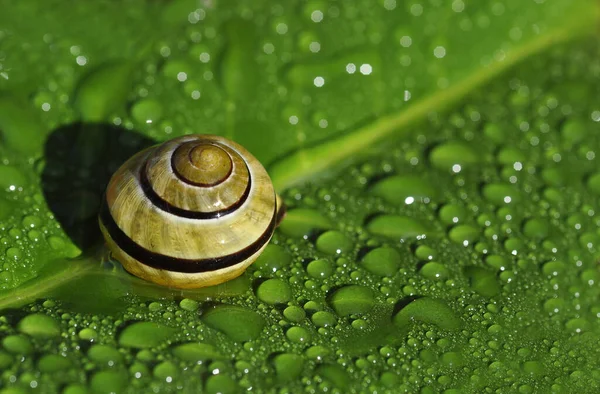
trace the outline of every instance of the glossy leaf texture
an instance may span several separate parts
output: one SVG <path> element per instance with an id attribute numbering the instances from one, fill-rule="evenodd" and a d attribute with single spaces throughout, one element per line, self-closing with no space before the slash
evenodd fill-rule
<path id="1" fill-rule="evenodd" d="M 596 1 L 455 1 L 251 2 L 142 1 L 46 2 L 36 4 L 0 0 L 0 370 L 0 386 L 19 392 L 38 386 L 50 392 L 97 392 L 195 390 L 236 393 L 242 390 L 303 392 L 588 392 L 600 386 L 598 343 L 598 199 L 600 176 L 597 168 L 600 64 L 597 36 L 600 7 Z M 107 177 L 130 155 L 155 143 L 186 133 L 218 133 L 242 143 L 266 165 L 289 213 L 260 259 L 240 278 L 212 288 L 184 291 L 161 288 L 130 276 L 103 250 L 95 218 Z"/>

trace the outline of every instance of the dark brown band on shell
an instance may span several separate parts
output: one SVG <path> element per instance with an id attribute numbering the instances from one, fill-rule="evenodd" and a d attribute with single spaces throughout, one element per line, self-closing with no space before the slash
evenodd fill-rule
<path id="1" fill-rule="evenodd" d="M 114 220 L 109 210 L 104 196 L 99 216 L 102 223 L 110 235 L 117 246 L 123 251 L 142 264 L 157 269 L 175 272 L 188 273 L 197 273 L 213 271 L 229 267 L 237 264 L 245 260 L 260 250 L 270 239 L 274 231 L 276 223 L 276 211 L 274 210 L 271 220 L 266 230 L 255 242 L 235 253 L 224 256 L 213 258 L 193 260 L 173 257 L 160 254 L 147 250 L 136 243 L 123 232 L 118 226 Z"/>
<path id="2" fill-rule="evenodd" d="M 245 202 L 249 195 L 252 183 L 249 168 L 248 171 L 248 183 L 242 196 L 233 204 L 226 208 L 216 211 L 209 212 L 193 211 L 180 208 L 171 204 L 158 195 L 153 188 L 147 176 L 146 166 L 144 165 L 140 172 L 140 183 L 145 196 L 151 201 L 153 205 L 162 210 L 177 216 L 195 219 L 213 219 L 222 217 L 235 211 Z"/>

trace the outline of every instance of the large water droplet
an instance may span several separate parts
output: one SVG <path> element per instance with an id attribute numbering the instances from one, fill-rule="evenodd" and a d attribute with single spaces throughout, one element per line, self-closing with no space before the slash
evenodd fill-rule
<path id="1" fill-rule="evenodd" d="M 121 346 L 137 348 L 145 348 L 154 347 L 159 345 L 170 338 L 176 330 L 172 328 L 153 322 L 136 322 L 126 327 L 121 333 L 118 340 Z"/>
<path id="2" fill-rule="evenodd" d="M 226 305 L 222 304 L 208 310 L 201 317 L 202 321 L 211 327 L 222 332 L 235 341 L 242 342 L 257 338 L 261 333 L 265 323 L 263 318 L 258 314 L 248 309 L 242 307 L 231 305 Z"/>
<path id="3" fill-rule="evenodd" d="M 356 285 L 348 285 L 337 290 L 330 296 L 329 301 L 332 307 L 339 316 L 346 316 L 354 314 L 359 314 L 368 312 L 373 306 L 375 302 L 373 291 L 367 287 Z"/>

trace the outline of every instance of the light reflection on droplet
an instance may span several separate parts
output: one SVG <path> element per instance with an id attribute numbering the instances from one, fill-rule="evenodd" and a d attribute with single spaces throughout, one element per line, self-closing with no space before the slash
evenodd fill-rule
<path id="1" fill-rule="evenodd" d="M 210 54 L 206 52 L 204 52 L 199 55 L 199 60 L 203 63 L 208 63 L 210 60 Z"/>
<path id="2" fill-rule="evenodd" d="M 325 81 L 323 77 L 319 76 L 318 75 L 315 79 L 314 77 L 314 85 L 317 87 L 322 87 L 324 85 Z"/>
<path id="3" fill-rule="evenodd" d="M 315 53 L 319 52 L 321 48 L 321 44 L 318 42 L 314 41 L 309 44 L 309 50 L 314 53 Z"/>
<path id="4" fill-rule="evenodd" d="M 276 27 L 276 32 L 281 35 L 286 34 L 288 30 L 288 28 L 287 24 L 283 23 L 278 23 Z"/>
<path id="5" fill-rule="evenodd" d="M 461 0 L 454 0 L 452 4 L 452 10 L 455 12 L 459 13 L 463 11 L 465 7 L 465 5 L 463 1 Z"/>
<path id="6" fill-rule="evenodd" d="M 409 36 L 402 36 L 400 40 L 400 45 L 404 47 L 410 47 L 412 44 L 412 38 Z"/>
<path id="7" fill-rule="evenodd" d="M 346 71 L 350 74 L 354 74 L 356 71 L 356 65 L 353 63 L 348 63 L 346 66 Z"/>
<path id="8" fill-rule="evenodd" d="M 160 48 L 160 52 L 161 56 L 166 57 L 170 56 L 171 52 L 170 48 L 166 46 L 164 46 Z"/>
<path id="9" fill-rule="evenodd" d="M 395 9 L 397 5 L 396 0 L 384 0 L 384 8 L 387 10 L 393 10 Z"/>
<path id="10" fill-rule="evenodd" d="M 76 61 L 76 62 L 79 66 L 83 66 L 87 64 L 87 58 L 85 56 L 79 55 L 81 56 L 77 56 Z"/>
<path id="11" fill-rule="evenodd" d="M 273 44 L 271 43 L 265 43 L 263 47 L 263 51 L 267 54 L 272 54 L 275 50 L 275 48 Z"/>
<path id="12" fill-rule="evenodd" d="M 316 23 L 318 23 L 322 21 L 323 19 L 323 12 L 320 10 L 316 10 L 311 13 L 311 20 Z"/>
<path id="13" fill-rule="evenodd" d="M 434 50 L 433 52 L 435 57 L 437 58 L 441 58 L 445 57 L 446 53 L 446 49 L 442 46 L 437 46 Z"/>
<path id="14" fill-rule="evenodd" d="M 509 32 L 509 36 L 512 40 L 517 41 L 521 39 L 522 35 L 522 31 L 521 29 L 517 27 L 512 27 Z"/>
<path id="15" fill-rule="evenodd" d="M 361 74 L 366 75 L 370 75 L 372 72 L 372 66 L 369 64 L 365 64 L 367 63 L 360 65 L 360 70 Z"/>
<path id="16" fill-rule="evenodd" d="M 560 153 L 555 153 L 554 155 L 553 153 L 552 160 L 555 162 L 560 162 L 562 159 L 562 157 Z"/>
<path id="17" fill-rule="evenodd" d="M 418 16 L 422 15 L 423 11 L 423 6 L 420 4 L 416 3 L 411 6 L 410 11 L 414 16 Z"/>

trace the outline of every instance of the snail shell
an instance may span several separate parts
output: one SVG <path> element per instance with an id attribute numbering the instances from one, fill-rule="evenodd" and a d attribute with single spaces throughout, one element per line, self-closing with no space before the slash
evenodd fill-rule
<path id="1" fill-rule="evenodd" d="M 283 211 L 277 209 L 281 204 L 266 170 L 248 151 L 238 144 L 219 136 L 207 135 L 188 135 L 171 140 L 136 154 L 118 169 L 109 182 L 100 212 L 100 228 L 113 255 L 132 274 L 160 285 L 179 288 L 196 288 L 218 284 L 239 276 L 261 253 L 270 239 Z"/>

